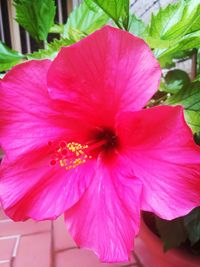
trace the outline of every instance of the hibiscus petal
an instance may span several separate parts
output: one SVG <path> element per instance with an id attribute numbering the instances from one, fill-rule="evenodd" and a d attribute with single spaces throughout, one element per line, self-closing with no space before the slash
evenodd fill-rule
<path id="1" fill-rule="evenodd" d="M 31 218 L 37 220 L 54 219 L 60 215 L 78 201 L 88 186 L 91 178 L 94 174 L 93 161 L 91 160 L 84 164 L 80 165 L 74 169 L 68 171 L 64 168 L 58 165 L 54 166 L 50 166 L 46 151 L 44 148 L 43 149 L 32 151 L 32 153 L 26 154 L 18 158 L 18 160 L 8 164 L 3 162 L 0 173 L 0 198 L 3 207 L 7 215 L 16 221 L 22 221 Z"/>
<path id="2" fill-rule="evenodd" d="M 141 183 L 130 174 L 132 173 L 124 173 L 126 170 L 125 166 L 121 166 L 123 160 L 120 159 L 115 167 L 111 166 L 108 168 L 104 166 L 99 161 L 96 169 L 96 173 L 92 180 L 91 184 L 79 202 L 68 211 L 65 214 L 66 223 L 69 231 L 79 246 L 91 249 L 99 256 L 102 262 L 123 262 L 128 261 L 131 249 L 133 248 L 134 236 L 138 233 L 140 216 L 139 214 L 140 210 Z"/>
<path id="3" fill-rule="evenodd" d="M 15 159 L 15 157 L 21 154 L 44 145 L 47 145 L 49 141 L 69 136 L 69 130 L 74 129 L 78 134 L 74 135 L 73 133 L 74 141 L 77 135 L 79 136 L 83 135 L 87 127 L 70 121 L 69 117 L 64 114 L 65 106 L 59 101 L 52 101 L 49 96 L 46 83 L 46 77 L 47 71 L 52 62 L 48 60 L 36 61 L 30 61 L 16 66 L 8 73 L 0 83 L 0 119 L 1 123 L 0 128 L 0 144 L 4 151 L 10 159 Z"/>
<path id="4" fill-rule="evenodd" d="M 129 111 L 138 110 L 142 108 L 157 90 L 161 74 L 161 71 L 158 63 L 147 44 L 141 39 L 125 31 L 107 26 L 94 33 L 77 43 L 71 46 L 63 48 L 54 61 L 51 66 L 48 73 L 48 85 L 50 88 L 51 97 L 56 98 L 60 98 L 72 103 L 81 111 L 91 115 L 89 119 L 93 118 L 96 123 L 103 120 L 104 124 L 109 123 L 117 112 L 128 110 Z"/>
<path id="5" fill-rule="evenodd" d="M 129 164 L 132 168 L 136 177 L 140 179 L 143 184 L 142 205 L 142 210 L 151 211 L 165 219 L 172 219 L 186 214 L 195 207 L 200 205 L 200 148 L 194 143 L 192 133 L 184 119 L 183 112 L 183 108 L 179 106 L 175 107 L 164 106 L 162 107 L 157 107 L 133 113 L 127 113 L 122 115 L 118 126 L 118 134 L 125 150 L 130 161 Z"/>

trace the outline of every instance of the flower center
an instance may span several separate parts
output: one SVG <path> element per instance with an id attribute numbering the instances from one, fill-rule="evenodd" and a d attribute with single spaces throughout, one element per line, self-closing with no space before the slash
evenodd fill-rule
<path id="1" fill-rule="evenodd" d="M 108 129 L 101 129 L 94 132 L 91 137 L 90 141 L 85 144 L 81 144 L 76 142 L 71 142 L 61 141 L 57 147 L 51 152 L 51 156 L 50 165 L 54 166 L 54 165 L 58 164 L 68 170 L 75 168 L 80 165 L 85 163 L 86 161 L 98 156 L 101 153 L 107 153 L 111 151 L 116 148 L 117 148 L 118 144 L 118 139 L 112 130 Z M 49 146 L 53 146 L 53 142 L 49 141 Z"/>
<path id="2" fill-rule="evenodd" d="M 95 138 L 97 142 L 102 141 L 104 141 L 101 148 L 104 152 L 112 151 L 112 150 L 117 148 L 119 146 L 119 142 L 118 138 L 113 130 L 108 128 L 103 128 L 94 133 L 94 138 Z"/>

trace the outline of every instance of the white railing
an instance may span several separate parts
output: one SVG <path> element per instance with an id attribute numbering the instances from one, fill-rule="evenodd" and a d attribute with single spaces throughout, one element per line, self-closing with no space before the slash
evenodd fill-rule
<path id="1" fill-rule="evenodd" d="M 25 30 L 21 28 L 15 20 L 15 8 L 13 5 L 13 0 L 0 0 L 0 40 L 5 43 L 10 47 L 20 52 L 29 53 L 34 50 L 36 45 L 37 45 L 34 41 Z M 56 22 L 59 23 L 65 23 L 67 19 L 67 14 L 69 14 L 73 8 L 75 6 L 81 1 L 79 0 L 55 0 L 56 6 L 57 6 L 56 15 Z"/>

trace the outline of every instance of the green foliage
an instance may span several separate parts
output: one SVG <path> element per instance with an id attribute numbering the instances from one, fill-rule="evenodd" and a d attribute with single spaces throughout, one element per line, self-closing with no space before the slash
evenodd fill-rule
<path id="1" fill-rule="evenodd" d="M 185 35 L 199 30 L 200 28 L 200 0 L 191 0 L 189 1 L 179 1 L 178 3 L 169 5 L 164 9 L 161 8 L 157 15 L 152 15 L 151 23 L 149 29 L 149 34 L 154 38 L 164 40 L 175 40 Z"/>
<path id="2" fill-rule="evenodd" d="M 1 42 L 0 43 L 0 72 L 8 70 L 12 67 L 21 62 L 21 61 L 24 57 L 23 55 L 18 52 L 11 49 Z"/>
<path id="3" fill-rule="evenodd" d="M 195 79 L 195 81 L 200 81 L 200 75 L 199 73 Z"/>
<path id="4" fill-rule="evenodd" d="M 31 54 L 27 55 L 28 59 L 43 59 L 48 58 L 52 59 L 55 58 L 55 57 L 60 49 L 61 49 L 61 47 L 70 45 L 74 43 L 73 41 L 68 39 L 63 38 L 59 40 L 58 39 L 54 39 L 54 41 L 48 44 L 47 45 L 46 49 L 41 49 L 38 51 Z"/>
<path id="5" fill-rule="evenodd" d="M 63 34 L 64 30 L 64 25 L 62 24 L 55 24 L 49 29 L 49 33 L 54 33 Z"/>
<path id="6" fill-rule="evenodd" d="M 164 247 L 164 251 L 166 251 L 172 248 L 180 246 L 187 238 L 187 232 L 184 226 L 184 222 L 183 217 L 173 220 L 169 221 L 161 219 L 157 217 L 155 218 L 156 222 L 156 226 L 157 228 L 162 241 L 163 241 Z"/>
<path id="7" fill-rule="evenodd" d="M 198 242 L 200 241 L 200 207 L 196 207 L 198 208 L 193 209 L 188 215 L 169 221 L 158 218 L 160 217 L 155 216 L 156 227 L 163 243 L 164 245 L 164 251 L 166 251 L 172 248 L 178 247 L 182 245 L 187 239 L 188 241 L 189 239 L 191 248 Z"/>
<path id="8" fill-rule="evenodd" d="M 119 28 L 123 28 L 126 30 L 128 30 L 129 24 L 129 0 L 111 0 L 107 1 L 103 0 L 86 0 L 87 3 L 89 7 L 95 9 L 95 4 L 99 6 L 116 24 Z"/>
<path id="9" fill-rule="evenodd" d="M 179 50 L 174 53 L 169 52 L 169 53 L 166 53 L 166 55 L 161 55 L 160 57 L 160 52 L 163 52 L 163 50 L 159 49 L 155 49 L 154 52 L 155 55 L 159 61 L 161 68 L 167 69 L 173 67 L 175 67 L 175 63 L 178 59 L 179 60 L 183 61 L 188 59 L 192 57 L 193 51 L 194 50 L 189 50 L 179 51 Z M 167 52 L 167 50 L 165 51 Z"/>
<path id="10" fill-rule="evenodd" d="M 182 52 L 194 49 L 195 48 L 200 48 L 200 31 L 197 31 L 197 32 L 189 34 L 185 36 L 178 42 L 171 47 L 168 48 L 168 49 L 156 51 L 156 55 L 159 60 L 162 60 L 170 57 L 171 59 L 176 58 L 176 54 Z"/>
<path id="11" fill-rule="evenodd" d="M 200 146 L 200 132 L 198 132 L 194 134 L 194 139 L 196 144 Z"/>
<path id="12" fill-rule="evenodd" d="M 174 40 L 166 40 L 156 39 L 148 35 L 147 35 L 145 39 L 146 39 L 146 41 L 151 48 L 158 48 L 160 49 L 169 48 L 172 44 L 173 46 Z M 159 50 L 158 50 L 159 52 L 161 51 Z"/>
<path id="13" fill-rule="evenodd" d="M 66 38 L 72 39 L 76 41 L 77 41 L 105 25 L 108 21 L 109 19 L 107 15 L 99 8 L 98 7 L 94 10 L 93 10 L 84 2 L 82 2 L 78 7 L 74 9 L 74 10 L 69 17 L 66 24 L 64 28 L 64 32 L 63 36 Z"/>
<path id="14" fill-rule="evenodd" d="M 54 0 L 14 0 L 14 2 L 16 9 L 16 19 L 19 24 L 28 31 L 33 38 L 38 41 L 46 40 L 49 30 L 54 23 L 55 9 L 56 11 Z"/>
<path id="15" fill-rule="evenodd" d="M 194 111 L 188 108 L 186 108 L 185 111 L 185 118 L 188 124 L 193 131 L 195 133 L 200 131 L 200 112 L 198 111 Z M 188 103 L 189 105 L 189 102 Z"/>
<path id="16" fill-rule="evenodd" d="M 198 49 L 197 54 L 197 73 L 198 71 L 197 75 L 198 73 L 198 78 L 200 81 L 200 49 Z"/>
<path id="17" fill-rule="evenodd" d="M 147 28 L 143 21 L 140 19 L 139 19 L 134 15 L 130 15 L 129 20 L 129 24 L 128 31 L 135 35 L 140 37 L 144 37 L 146 33 Z"/>
<path id="18" fill-rule="evenodd" d="M 171 64 L 173 59 L 176 58 L 176 53 L 182 51 L 186 51 L 191 49 L 200 47 L 200 0 L 189 0 L 187 1 L 181 0 L 177 3 L 168 5 L 167 7 L 163 9 L 161 8 L 157 14 L 152 16 L 150 24 L 148 28 L 148 36 L 146 40 L 151 47 L 155 48 L 155 54 L 161 63 L 162 67 L 165 67 L 165 64 Z"/>
<path id="19" fill-rule="evenodd" d="M 189 87 L 191 82 L 190 83 L 190 79 L 187 73 L 182 70 L 176 69 L 168 72 L 166 76 L 164 77 L 164 81 L 165 82 L 161 83 L 161 91 L 165 91 L 165 92 L 174 94 Z"/>
<path id="20" fill-rule="evenodd" d="M 179 104 L 184 106 L 185 113 L 185 117 L 188 123 L 194 132 L 199 132 L 200 130 L 200 82 L 196 82 L 191 84 L 187 89 L 181 90 L 176 94 L 170 96 L 165 103 L 171 105 L 177 105 Z"/>
<path id="21" fill-rule="evenodd" d="M 197 243 L 200 239 L 200 209 L 199 207 L 195 209 L 191 212 L 191 213 L 186 216 L 185 216 L 184 220 L 184 224 L 187 231 L 187 234 L 191 243 L 192 246 Z"/>

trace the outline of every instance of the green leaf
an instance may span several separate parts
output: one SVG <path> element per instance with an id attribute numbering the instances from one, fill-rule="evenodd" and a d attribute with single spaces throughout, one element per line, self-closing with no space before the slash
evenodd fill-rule
<path id="1" fill-rule="evenodd" d="M 166 40 L 177 40 L 181 37 L 189 33 L 200 30 L 200 0 L 196 0 L 184 1 L 182 0 L 174 4 L 170 4 L 164 9 L 161 8 L 157 14 L 152 16 L 151 22 L 149 28 L 149 35 L 157 39 Z"/>
<path id="2" fill-rule="evenodd" d="M 95 12 L 98 11 L 99 7 L 96 3 L 95 5 L 95 1 L 94 3 L 93 0 L 85 0 L 84 2 L 86 3 L 89 8 Z"/>
<path id="3" fill-rule="evenodd" d="M 181 39 L 179 41 L 177 44 L 175 44 L 170 48 L 169 49 L 156 51 L 156 55 L 159 60 L 161 60 L 164 58 L 171 56 L 171 57 L 175 56 L 178 51 L 179 54 L 182 50 L 182 52 L 194 49 L 195 48 L 200 48 L 200 31 L 197 31 L 197 32 L 186 35 Z"/>
<path id="4" fill-rule="evenodd" d="M 127 30 L 128 30 L 129 24 L 129 0 L 106 0 L 108 1 L 102 0 L 87 0 L 87 4 L 93 7 L 94 9 L 94 5 L 92 5 L 92 2 L 99 6 L 116 24 L 119 28 L 123 28 Z"/>
<path id="5" fill-rule="evenodd" d="M 184 52 L 196 48 L 200 48 L 200 0 L 191 0 L 187 1 L 181 0 L 177 3 L 169 4 L 166 8 L 162 9 L 162 7 L 157 14 L 152 16 L 151 22 L 148 28 L 148 33 L 149 35 L 146 40 L 152 48 L 157 48 L 154 52 L 160 63 L 162 67 L 171 63 L 176 56 L 177 53 Z"/>
<path id="6" fill-rule="evenodd" d="M 191 212 L 187 215 L 185 216 L 184 220 L 184 224 L 188 234 L 189 240 L 190 238 L 191 244 L 192 246 L 197 243 L 200 239 L 200 207 L 199 207 L 197 208 L 196 208 Z"/>
<path id="7" fill-rule="evenodd" d="M 63 34 L 64 30 L 64 25 L 62 24 L 55 24 L 49 29 L 49 33 L 54 33 Z"/>
<path id="8" fill-rule="evenodd" d="M 130 15 L 129 22 L 129 29 L 128 27 L 129 32 L 130 32 L 135 35 L 140 37 L 144 37 L 146 32 L 147 28 L 143 21 L 135 16 L 136 15 Z"/>
<path id="9" fill-rule="evenodd" d="M 192 83 L 190 87 L 189 86 L 186 90 L 182 90 L 177 94 L 172 96 L 167 100 L 168 104 L 170 104 L 175 105 L 180 104 L 184 106 L 186 110 L 199 111 L 200 111 L 200 82 L 194 82 L 196 83 Z"/>
<path id="10" fill-rule="evenodd" d="M 156 53 L 155 55 L 157 58 L 161 67 L 161 68 L 165 69 L 169 69 L 176 66 L 176 65 L 173 59 L 174 59 L 173 54 L 171 57 L 171 55 L 159 58 L 156 56 Z"/>
<path id="11" fill-rule="evenodd" d="M 165 48 L 169 48 L 172 44 L 173 46 L 174 40 L 162 40 L 157 38 L 157 39 L 150 36 L 147 36 L 145 39 L 145 40 L 151 48 L 159 48 L 161 49 Z"/>
<path id="12" fill-rule="evenodd" d="M 8 70 L 12 67 L 19 63 L 24 57 L 23 55 L 16 51 L 11 49 L 1 42 L 0 43 L 0 72 Z"/>
<path id="13" fill-rule="evenodd" d="M 31 54 L 28 54 L 27 56 L 29 60 L 32 59 L 43 59 L 47 58 L 50 59 L 54 59 L 57 54 L 61 48 L 62 47 L 64 46 L 68 46 L 74 43 L 74 41 L 67 39 L 63 38 L 59 40 L 58 39 L 54 39 L 54 41 L 48 44 L 47 45 L 46 49 L 41 49 L 38 51 Z"/>
<path id="14" fill-rule="evenodd" d="M 63 36 L 66 38 L 71 39 L 75 39 L 73 40 L 77 41 L 81 39 L 87 35 L 90 34 L 103 26 L 107 23 L 109 19 L 107 15 L 99 8 L 97 7 L 95 11 L 90 9 L 86 3 L 82 2 L 78 7 L 74 9 L 74 10 L 70 15 L 64 28 L 64 32 Z"/>
<path id="15" fill-rule="evenodd" d="M 196 144 L 200 146 L 200 132 L 196 132 L 194 135 L 194 139 Z"/>
<path id="16" fill-rule="evenodd" d="M 196 133 L 200 131 L 200 112 L 189 110 L 185 110 L 185 118 L 189 126 L 190 126 L 194 133 Z"/>
<path id="17" fill-rule="evenodd" d="M 188 11 L 188 14 L 193 14 L 192 15 L 192 16 L 190 15 L 190 21 L 187 22 L 188 25 L 189 23 L 189 27 L 187 33 L 190 33 L 200 30 L 200 0 L 188 0 L 190 1 L 185 1 L 189 3 L 187 11 Z M 187 16 L 186 19 L 184 20 L 187 20 Z"/>
<path id="18" fill-rule="evenodd" d="M 193 50 L 185 50 L 181 51 L 177 50 L 173 53 L 174 52 L 169 52 L 169 54 L 167 50 L 164 51 L 165 54 L 161 55 L 160 54 L 161 50 L 158 49 L 154 50 L 154 52 L 155 55 L 159 61 L 161 68 L 168 68 L 175 67 L 175 60 L 181 59 L 182 60 L 186 60 L 190 58 L 193 54 Z"/>
<path id="19" fill-rule="evenodd" d="M 165 103 L 171 105 L 183 105 L 184 107 L 185 113 L 185 117 L 187 122 L 192 129 L 194 133 L 200 131 L 200 82 L 196 82 L 191 84 L 187 89 L 182 90 L 178 93 L 169 97 Z"/>
<path id="20" fill-rule="evenodd" d="M 162 39 L 167 40 L 166 35 L 169 29 L 174 25 L 181 19 L 183 11 L 184 5 L 182 2 L 180 2 L 176 4 L 170 4 L 164 9 L 161 8 L 157 14 L 156 15 L 152 14 L 151 20 L 149 28 L 149 35 L 152 37 L 156 39 Z"/>
<path id="21" fill-rule="evenodd" d="M 200 73 L 196 76 L 195 81 L 200 81 Z"/>
<path id="22" fill-rule="evenodd" d="M 54 23 L 55 11 L 56 9 L 54 0 L 14 0 L 14 2 L 16 9 L 16 19 L 19 24 L 26 29 L 35 40 L 39 41 L 46 40 L 49 30 Z"/>
<path id="23" fill-rule="evenodd" d="M 180 246 L 187 238 L 187 233 L 184 227 L 183 218 L 178 218 L 174 220 L 169 221 L 161 219 L 156 217 L 156 226 L 158 230 L 159 234 L 164 245 L 164 251 L 166 251 L 172 248 Z"/>
<path id="24" fill-rule="evenodd" d="M 182 70 L 176 69 L 168 72 L 166 76 L 164 78 L 164 83 L 161 83 L 161 91 L 163 91 L 174 94 L 189 87 L 190 85 L 190 79 L 187 73 Z"/>
<path id="25" fill-rule="evenodd" d="M 193 33 L 185 36 L 175 48 L 174 50 L 184 51 L 185 50 L 190 50 L 194 48 L 199 48 L 200 46 L 200 31 Z"/>
<path id="26" fill-rule="evenodd" d="M 197 68 L 198 74 L 199 76 L 198 75 L 200 81 L 200 50 L 199 48 L 197 55 Z"/>

